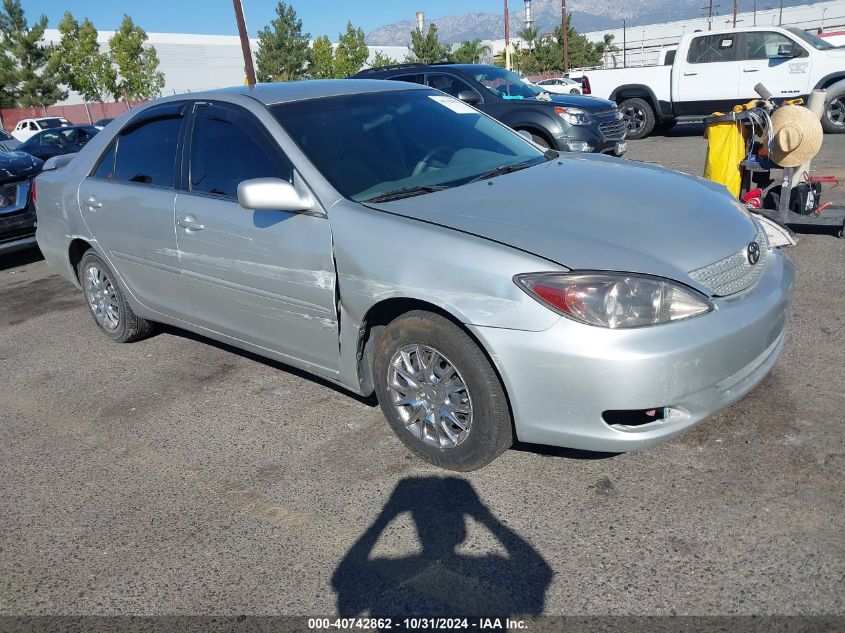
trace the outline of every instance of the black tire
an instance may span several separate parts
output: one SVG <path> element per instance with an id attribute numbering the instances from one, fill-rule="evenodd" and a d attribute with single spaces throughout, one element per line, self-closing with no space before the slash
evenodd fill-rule
<path id="1" fill-rule="evenodd" d="M 102 333 L 112 340 L 119 343 L 130 343 L 146 337 L 150 334 L 153 328 L 152 323 L 135 315 L 125 298 L 114 274 L 107 265 L 96 253 L 93 249 L 89 249 L 83 256 L 78 266 L 77 273 L 89 310 L 95 323 Z M 117 322 L 114 327 L 109 327 L 99 320 L 88 291 L 88 282 L 86 277 L 92 267 L 102 273 L 102 285 L 113 292 L 116 308 Z"/>
<path id="2" fill-rule="evenodd" d="M 628 126 L 627 139 L 636 140 L 644 138 L 650 134 L 654 128 L 655 124 L 655 114 L 651 105 L 646 101 L 640 98 L 629 98 L 622 101 L 619 105 L 620 110 L 624 113 Z"/>
<path id="3" fill-rule="evenodd" d="M 442 316 L 424 311 L 412 311 L 398 317 L 383 329 L 375 343 L 374 362 L 374 376 L 375 390 L 383 412 L 390 426 L 402 442 L 416 455 L 427 462 L 446 469 L 464 472 L 478 469 L 488 464 L 510 447 L 513 441 L 512 420 L 504 389 L 492 365 L 478 345 L 459 327 Z M 472 418 L 464 439 L 455 445 L 445 446 L 434 445 L 432 437 L 425 441 L 415 432 L 410 430 L 394 402 L 402 396 L 389 386 L 392 359 L 404 347 L 419 345 L 435 350 L 441 355 L 448 375 L 464 382 Z M 451 426 L 451 431 L 459 433 L 459 426 Z M 456 370 L 453 375 L 448 368 L 449 364 Z M 448 377 L 444 373 L 441 382 Z"/>
<path id="4" fill-rule="evenodd" d="M 533 142 L 542 147 L 548 150 L 551 146 L 548 140 L 547 140 L 542 136 L 535 133 L 529 130 L 522 130 L 531 134 L 531 138 Z"/>
<path id="5" fill-rule="evenodd" d="M 840 134 L 845 133 L 845 95 L 838 95 L 826 103 L 821 119 L 823 129 L 826 133 L 835 134 Z"/>

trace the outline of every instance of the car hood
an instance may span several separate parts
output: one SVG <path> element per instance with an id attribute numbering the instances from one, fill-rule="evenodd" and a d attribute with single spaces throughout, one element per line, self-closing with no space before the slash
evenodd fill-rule
<path id="1" fill-rule="evenodd" d="M 43 165 L 43 161 L 27 153 L 18 151 L 0 152 L 0 184 L 4 184 L 8 182 L 31 178 L 41 171 Z"/>
<path id="2" fill-rule="evenodd" d="M 572 269 L 625 271 L 652 274 L 678 280 L 707 291 L 688 277 L 688 273 L 740 251 L 755 238 L 756 228 L 739 203 L 733 200 L 723 186 L 655 166 L 598 155 L 562 155 L 559 159 L 496 178 L 420 196 L 384 203 L 366 203 L 372 208 L 466 232 L 529 252 Z"/>
<path id="3" fill-rule="evenodd" d="M 576 94 L 551 94 L 551 99 L 554 104 L 566 107 L 577 107 L 589 112 L 599 112 L 608 110 L 618 107 L 615 102 L 595 97 Z"/>

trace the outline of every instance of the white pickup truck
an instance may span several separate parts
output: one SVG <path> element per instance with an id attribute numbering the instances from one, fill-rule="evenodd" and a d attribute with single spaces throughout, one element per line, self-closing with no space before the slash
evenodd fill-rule
<path id="1" fill-rule="evenodd" d="M 656 129 L 666 129 L 683 119 L 700 119 L 717 111 L 727 111 L 735 105 L 756 98 L 754 87 L 758 82 L 764 84 L 776 99 L 806 98 L 814 88 L 830 89 L 838 82 L 840 88 L 845 80 L 845 47 L 838 47 L 795 27 L 757 27 L 693 33 L 683 36 L 674 55 L 667 56 L 665 65 L 659 66 L 588 71 L 582 80 L 584 93 L 615 101 L 628 119 L 628 139 L 641 139 Z M 830 133 L 845 133 L 845 96 L 841 91 L 829 90 L 831 95 L 822 118 L 823 128 Z"/>

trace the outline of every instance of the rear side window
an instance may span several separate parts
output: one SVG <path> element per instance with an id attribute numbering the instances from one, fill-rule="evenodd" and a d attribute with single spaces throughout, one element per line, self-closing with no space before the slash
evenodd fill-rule
<path id="1" fill-rule="evenodd" d="M 191 143 L 189 188 L 191 192 L 204 193 L 233 199 L 237 197 L 237 186 L 242 181 L 255 178 L 272 177 L 292 181 L 292 167 L 279 148 L 262 126 L 250 113 L 239 108 L 215 104 L 209 104 L 197 107 Z"/>
<path id="2" fill-rule="evenodd" d="M 735 61 L 737 48 L 736 44 L 737 40 L 737 33 L 697 37 L 692 40 L 688 53 L 687 62 L 694 64 Z"/>
<path id="3" fill-rule="evenodd" d="M 182 120 L 181 116 L 148 120 L 121 134 L 118 140 L 116 161 L 114 171 L 114 180 L 119 181 L 166 187 L 174 187 L 175 181 L 177 149 Z"/>

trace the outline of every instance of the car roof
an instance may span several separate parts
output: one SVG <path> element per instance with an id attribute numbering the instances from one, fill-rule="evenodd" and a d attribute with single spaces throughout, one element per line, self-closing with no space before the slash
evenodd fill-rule
<path id="1" fill-rule="evenodd" d="M 230 94 L 243 94 L 254 98 L 267 105 L 328 97 L 367 93 L 374 93 L 413 89 L 430 90 L 424 86 L 399 82 L 388 82 L 381 80 L 335 79 L 331 80 L 310 80 L 257 84 L 253 87 L 245 86 L 233 87 L 186 95 L 179 95 L 180 97 L 193 99 L 202 98 L 213 98 L 221 93 Z"/>

